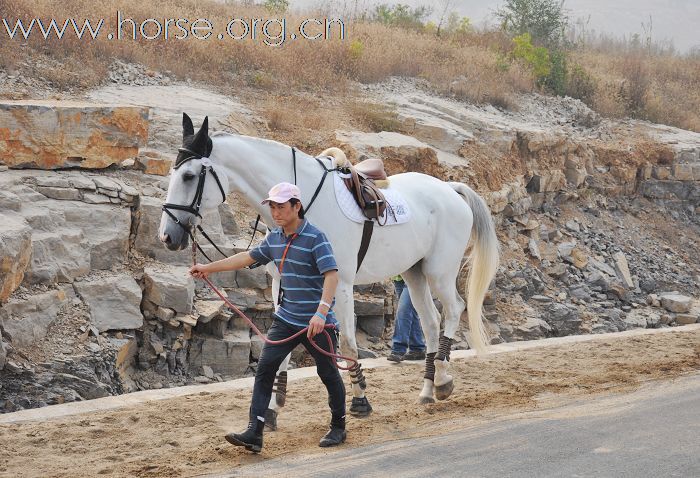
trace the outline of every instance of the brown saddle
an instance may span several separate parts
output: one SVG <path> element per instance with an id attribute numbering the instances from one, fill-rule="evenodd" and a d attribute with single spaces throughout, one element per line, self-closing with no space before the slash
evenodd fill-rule
<path id="1" fill-rule="evenodd" d="M 342 173 L 351 175 L 349 178 L 344 178 L 345 185 L 352 194 L 363 213 L 369 219 L 377 219 L 377 222 L 383 216 L 387 206 L 385 197 L 375 183 L 375 180 L 386 180 L 387 176 L 384 168 L 384 164 L 382 160 L 378 158 L 371 158 L 362 161 L 354 165 L 350 165 L 341 169 Z"/>

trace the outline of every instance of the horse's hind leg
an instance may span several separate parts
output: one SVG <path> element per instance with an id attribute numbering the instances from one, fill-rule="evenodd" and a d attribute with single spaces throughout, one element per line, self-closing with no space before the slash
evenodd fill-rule
<path id="1" fill-rule="evenodd" d="M 426 260 L 424 266 L 424 270 L 431 288 L 435 293 L 443 306 L 443 314 L 445 318 L 444 333 L 440 336 L 438 350 L 434 360 L 435 372 L 434 384 L 435 388 L 435 395 L 438 400 L 444 400 L 450 396 L 454 387 L 453 377 L 448 372 L 451 346 L 459 324 L 460 317 L 465 308 L 465 301 L 458 295 L 456 287 L 456 281 L 459 270 L 459 261 L 451 261 L 453 265 L 445 266 L 443 261 L 442 267 L 435 267 L 433 262 Z"/>
<path id="2" fill-rule="evenodd" d="M 287 390 L 287 372 L 291 356 L 291 352 L 282 362 L 276 376 L 270 402 L 265 414 L 265 428 L 271 431 L 275 431 L 277 428 L 277 419 L 280 409 L 285 406 Z"/>
<path id="3" fill-rule="evenodd" d="M 265 414 L 265 428 L 272 431 L 277 430 L 277 419 L 280 409 L 285 406 L 287 390 L 287 372 L 291 356 L 291 352 L 283 361 L 280 366 L 276 375 L 273 391 L 270 402 Z M 278 272 L 273 263 L 266 264 L 266 271 L 272 276 L 272 291 L 273 301 L 276 309 L 280 283 L 280 277 Z"/>
<path id="4" fill-rule="evenodd" d="M 408 287 L 412 303 L 419 316 L 426 343 L 426 362 L 423 388 L 419 395 L 418 403 L 434 403 L 434 379 L 435 375 L 434 360 L 438 347 L 440 320 L 439 313 L 433 302 L 427 280 L 421 269 L 421 262 L 402 274 Z"/>

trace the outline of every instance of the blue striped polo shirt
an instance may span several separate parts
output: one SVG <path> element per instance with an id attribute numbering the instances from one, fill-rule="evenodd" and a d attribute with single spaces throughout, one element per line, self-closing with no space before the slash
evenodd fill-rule
<path id="1" fill-rule="evenodd" d="M 297 237 L 293 239 L 285 259 L 281 278 L 282 300 L 275 313 L 278 318 L 290 324 L 301 327 L 306 327 L 317 309 L 322 296 L 324 278 L 323 273 L 338 269 L 330 243 L 324 233 L 305 219 L 296 230 Z M 272 230 L 258 246 L 250 251 L 251 258 L 262 264 L 266 264 L 272 261 L 279 268 L 284 251 L 292 236 L 286 236 L 282 228 L 278 227 Z M 326 316 L 326 323 L 338 326 L 332 307 Z"/>

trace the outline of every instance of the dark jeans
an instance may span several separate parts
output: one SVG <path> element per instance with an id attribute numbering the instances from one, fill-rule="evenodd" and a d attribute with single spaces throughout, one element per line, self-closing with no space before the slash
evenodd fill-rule
<path id="1" fill-rule="evenodd" d="M 275 345 L 265 343 L 258 363 L 253 392 L 251 411 L 252 418 L 264 416 L 269 404 L 276 373 L 285 357 L 301 342 L 315 360 L 318 374 L 328 391 L 330 408 L 334 419 L 339 419 L 345 416 L 345 387 L 340 374 L 332 358 L 324 355 L 313 347 L 304 333 L 300 336 L 286 343 Z M 271 340 L 281 340 L 291 336 L 302 328 L 293 326 L 277 318 L 268 332 L 267 337 Z M 326 335 L 322 332 L 313 338 L 314 342 L 324 350 L 329 351 L 329 347 Z M 327 329 L 332 339 L 334 349 L 337 353 L 338 346 L 337 331 Z"/>
<path id="2" fill-rule="evenodd" d="M 392 343 L 392 351 L 402 355 L 406 353 L 409 348 L 413 351 L 425 351 L 426 347 L 418 314 L 412 304 L 408 289 L 403 281 L 394 281 L 395 290 L 398 300 L 398 304 L 395 321 L 395 326 Z"/>

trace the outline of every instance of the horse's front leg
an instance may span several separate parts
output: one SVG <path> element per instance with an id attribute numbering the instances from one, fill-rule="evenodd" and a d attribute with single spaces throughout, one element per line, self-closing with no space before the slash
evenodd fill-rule
<path id="1" fill-rule="evenodd" d="M 340 325 L 340 333 L 341 353 L 357 360 L 358 356 L 358 350 L 355 332 L 354 301 L 352 283 L 341 281 L 338 286 L 336 292 L 336 297 L 335 312 Z M 358 361 L 356 365 L 350 369 L 349 373 L 351 380 L 353 397 L 349 411 L 352 416 L 363 417 L 368 416 L 373 409 L 365 395 L 366 381 L 360 364 Z"/>
<path id="2" fill-rule="evenodd" d="M 281 364 L 276 376 L 272 395 L 267 409 L 265 415 L 265 426 L 268 430 L 275 431 L 277 428 L 277 419 L 281 408 L 285 406 L 287 391 L 287 372 L 291 356 L 291 352 Z M 276 268 L 272 262 L 266 265 L 266 269 L 272 278 L 272 296 L 274 305 L 276 310 L 279 295 L 280 283 L 280 276 Z"/>
<path id="3" fill-rule="evenodd" d="M 291 356 L 290 352 L 281 364 L 276 376 L 270 402 L 265 414 L 265 426 L 268 430 L 273 431 L 277 430 L 277 418 L 281 408 L 285 406 L 287 391 L 287 372 Z"/>

